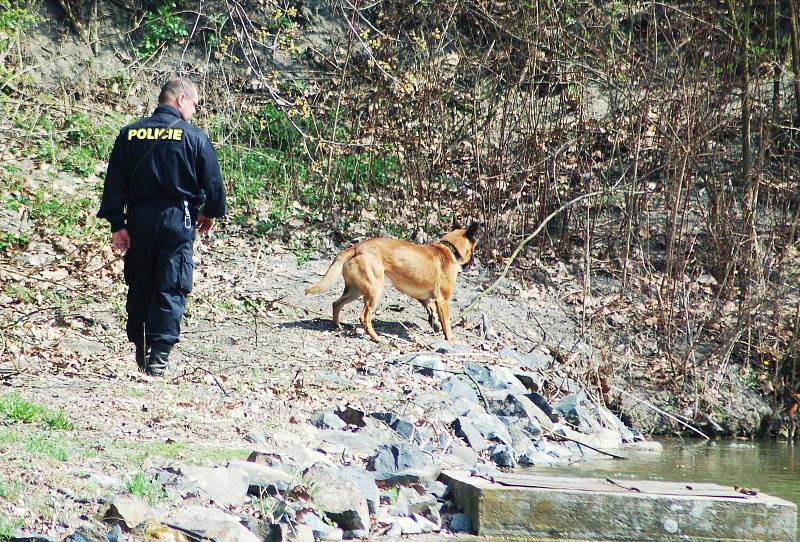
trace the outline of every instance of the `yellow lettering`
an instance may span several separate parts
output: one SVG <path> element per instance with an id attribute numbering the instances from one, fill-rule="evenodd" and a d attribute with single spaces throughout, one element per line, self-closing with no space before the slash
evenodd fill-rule
<path id="1" fill-rule="evenodd" d="M 183 133 L 182 129 L 175 129 L 173 133 L 173 139 L 176 141 L 181 141 L 182 139 L 182 133 Z"/>
<path id="2" fill-rule="evenodd" d="M 163 128 L 157 128 L 155 131 L 155 138 L 157 139 L 161 139 L 163 134 L 165 131 L 165 129 Z"/>
<path id="3" fill-rule="evenodd" d="M 134 130 L 128 130 L 128 141 L 132 140 L 132 139 L 134 136 L 136 131 Z"/>
<path id="4" fill-rule="evenodd" d="M 147 135 L 147 130 L 145 129 L 140 129 L 138 130 L 137 131 L 137 136 L 135 136 L 139 139 L 146 139 Z"/>

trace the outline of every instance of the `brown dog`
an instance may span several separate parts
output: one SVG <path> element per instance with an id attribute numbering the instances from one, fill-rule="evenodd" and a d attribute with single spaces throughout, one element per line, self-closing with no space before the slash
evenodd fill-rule
<path id="1" fill-rule="evenodd" d="M 321 293 L 331 288 L 340 273 L 345 280 L 344 293 L 333 304 L 333 321 L 337 329 L 341 329 L 340 313 L 343 306 L 364 296 L 364 306 L 360 319 L 371 338 L 377 342 L 381 342 L 372 325 L 372 318 L 377 307 L 384 288 L 384 278 L 388 277 L 398 290 L 419 301 L 427 311 L 429 324 L 437 331 L 433 310 L 435 306 L 446 340 L 451 341 L 453 337 L 450 324 L 450 305 L 458 271 L 472 261 L 479 223 L 472 223 L 468 228 L 455 230 L 447 234 L 438 242 L 428 245 L 418 245 L 402 240 L 387 238 L 376 238 L 361 242 L 343 251 L 337 256 L 320 282 L 306 289 L 306 294 Z"/>

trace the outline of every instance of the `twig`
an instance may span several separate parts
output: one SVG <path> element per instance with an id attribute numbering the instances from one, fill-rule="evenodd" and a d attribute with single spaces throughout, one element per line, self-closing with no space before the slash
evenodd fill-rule
<path id="1" fill-rule="evenodd" d="M 639 398 L 614 386 L 609 384 L 610 388 L 643 404 L 651 408 L 657 412 L 673 420 L 698 434 L 707 440 L 711 439 L 698 429 L 681 420 L 675 416 L 664 411 L 647 401 Z"/>
<path id="2" fill-rule="evenodd" d="M 474 308 L 482 297 L 494 290 L 499 282 L 505 278 L 516 258 L 522 250 L 532 239 L 538 235 L 549 222 L 567 208 L 581 201 L 595 196 L 612 193 L 615 190 L 602 190 L 588 193 L 574 198 L 561 206 L 546 217 L 533 232 L 523 239 L 517 246 L 509 258 L 504 269 L 498 278 L 486 289 L 479 293 L 467 307 L 462 310 L 456 320 L 460 320 L 463 316 Z"/>
<path id="3" fill-rule="evenodd" d="M 627 457 L 623 456 L 604 450 L 597 448 L 579 440 L 552 432 L 552 431 L 544 429 L 545 432 L 549 435 L 555 440 L 567 440 L 590 449 L 599 453 L 607 455 L 615 459 L 630 459 Z"/>

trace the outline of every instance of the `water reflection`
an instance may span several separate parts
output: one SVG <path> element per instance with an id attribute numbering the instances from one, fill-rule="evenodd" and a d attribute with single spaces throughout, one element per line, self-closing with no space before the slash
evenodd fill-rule
<path id="1" fill-rule="evenodd" d="M 796 445 L 783 441 L 713 441 L 667 440 L 662 442 L 664 449 L 662 454 L 638 453 L 629 460 L 600 460 L 577 463 L 570 466 L 552 467 L 535 471 L 550 473 L 557 472 L 574 476 L 595 476 L 675 481 L 709 482 L 727 486 L 737 486 L 757 489 L 761 492 L 786 499 L 800 506 L 800 473 L 797 458 L 800 453 L 800 443 Z"/>

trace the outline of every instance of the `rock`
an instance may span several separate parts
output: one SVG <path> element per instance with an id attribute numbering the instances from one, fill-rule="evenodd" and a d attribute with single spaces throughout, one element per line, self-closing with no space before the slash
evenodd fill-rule
<path id="1" fill-rule="evenodd" d="M 333 464 L 323 454 L 300 445 L 294 445 L 278 451 L 268 451 L 256 450 L 251 453 L 247 461 L 274 467 L 280 467 L 284 465 L 290 465 L 295 467 L 299 470 L 304 470 L 318 462 Z"/>
<path id="2" fill-rule="evenodd" d="M 436 532 L 440 530 L 440 526 L 438 526 L 434 523 L 428 519 L 420 515 L 414 514 L 411 516 L 421 528 L 423 533 Z"/>
<path id="3" fill-rule="evenodd" d="M 465 382 L 456 376 L 451 376 L 443 381 L 441 385 L 442 389 L 447 392 L 453 401 L 462 399 L 471 403 L 478 403 L 479 401 L 478 395 L 474 388 L 471 384 Z"/>
<path id="4" fill-rule="evenodd" d="M 430 507 L 438 504 L 436 499 L 433 495 L 424 492 L 424 489 L 420 487 L 422 493 L 415 488 L 419 485 L 414 484 L 410 486 L 403 486 L 398 489 L 398 504 L 406 505 L 408 513 L 415 514 L 424 514 Z"/>
<path id="5" fill-rule="evenodd" d="M 554 422 L 524 394 L 506 393 L 495 393 L 487 397 L 487 410 L 493 414 L 500 416 L 512 416 L 523 419 L 529 420 L 533 425 L 531 426 L 532 436 L 542 428 L 551 430 Z"/>
<path id="6" fill-rule="evenodd" d="M 75 530 L 72 534 L 63 539 L 63 542 L 108 542 L 108 540 L 105 533 L 90 525 L 82 525 Z"/>
<path id="7" fill-rule="evenodd" d="M 362 495 L 366 498 L 370 515 L 376 513 L 380 502 L 380 491 L 376 483 L 374 474 L 357 468 L 350 467 L 339 470 L 341 476 L 354 482 L 358 487 Z"/>
<path id="8" fill-rule="evenodd" d="M 255 431 L 251 431 L 244 437 L 247 441 L 255 443 L 267 445 L 267 441 L 266 437 L 263 432 Z"/>
<path id="9" fill-rule="evenodd" d="M 584 432 L 593 432 L 602 428 L 602 426 L 590 409 L 585 406 L 586 400 L 585 396 L 582 392 L 578 394 L 571 394 L 563 398 L 553 406 L 553 411 L 562 416 L 575 425 Z"/>
<path id="10" fill-rule="evenodd" d="M 541 369 L 548 369 L 553 361 L 553 357 L 549 354 L 538 351 L 533 351 L 520 357 L 520 363 L 525 367 L 532 370 Z"/>
<path id="11" fill-rule="evenodd" d="M 344 539 L 364 539 L 369 538 L 369 534 L 370 534 L 368 530 L 353 530 L 344 532 Z"/>
<path id="12" fill-rule="evenodd" d="M 487 449 L 491 460 L 500 467 L 507 467 L 512 468 L 517 466 L 517 462 L 512 448 L 503 444 L 493 444 Z"/>
<path id="13" fill-rule="evenodd" d="M 424 452 L 415 444 L 407 442 L 379 445 L 376 451 L 376 455 L 371 458 L 369 464 L 369 468 L 377 473 L 379 478 L 383 474 L 389 473 L 391 474 L 423 467 L 430 465 L 433 461 L 430 455 Z"/>
<path id="14" fill-rule="evenodd" d="M 572 394 L 576 394 L 581 392 L 580 385 L 571 378 L 556 378 L 553 382 L 556 389 Z"/>
<path id="15" fill-rule="evenodd" d="M 385 473 L 378 475 L 376 473 L 376 479 L 379 480 L 382 486 L 391 486 L 406 485 L 414 483 L 421 483 L 435 480 L 440 476 L 442 469 L 441 465 L 432 463 L 426 466 L 399 471 L 395 473 Z"/>
<path id="16" fill-rule="evenodd" d="M 456 435 L 464 439 L 471 448 L 476 452 L 482 451 L 488 447 L 488 445 L 483 436 L 468 417 L 459 417 L 454 422 L 453 427 Z"/>
<path id="17" fill-rule="evenodd" d="M 366 429 L 353 432 L 347 431 L 336 431 L 328 430 L 319 432 L 319 437 L 322 441 L 339 446 L 344 449 L 349 450 L 361 456 L 372 456 L 381 443 L 388 441 L 397 440 L 393 433 L 387 430 Z M 341 455 L 341 448 L 335 455 Z"/>
<path id="18" fill-rule="evenodd" d="M 108 542 L 125 542 L 125 538 L 121 528 L 119 524 L 115 524 L 112 528 L 106 535 Z"/>
<path id="19" fill-rule="evenodd" d="M 472 532 L 472 523 L 470 517 L 463 513 L 459 513 L 452 516 L 449 527 L 452 532 Z"/>
<path id="20" fill-rule="evenodd" d="M 627 451 L 640 452 L 662 453 L 663 447 L 660 442 L 652 441 L 635 441 L 635 442 L 624 444 L 623 448 Z"/>
<path id="21" fill-rule="evenodd" d="M 546 416 L 554 422 L 558 421 L 557 416 L 553 412 L 552 408 L 544 397 L 538 393 L 532 392 L 524 395 L 532 401 L 534 405 L 544 412 Z"/>
<path id="22" fill-rule="evenodd" d="M 430 431 L 423 428 L 418 428 L 415 424 L 392 413 L 385 412 L 371 413 L 370 416 L 381 421 L 389 427 L 402 438 L 408 440 L 421 444 L 430 440 L 431 436 Z"/>
<path id="23" fill-rule="evenodd" d="M 622 442 L 621 436 L 614 430 L 602 428 L 592 433 L 580 433 L 560 424 L 556 424 L 553 429 L 553 433 L 559 435 L 566 436 L 574 443 L 584 446 L 579 449 L 582 454 L 592 454 L 599 453 L 591 448 L 602 450 L 612 450 L 617 449 L 621 446 Z"/>
<path id="24" fill-rule="evenodd" d="M 544 379 L 542 375 L 538 373 L 519 371 L 515 371 L 514 375 L 527 390 L 531 392 L 537 392 L 544 386 Z"/>
<path id="25" fill-rule="evenodd" d="M 501 421 L 506 424 L 506 426 L 512 439 L 513 448 L 516 456 L 534 447 L 533 440 L 529 437 L 529 433 L 523 429 L 524 425 L 529 421 L 513 417 L 500 417 Z M 537 436 L 542 435 L 539 432 Z"/>
<path id="26" fill-rule="evenodd" d="M 458 442 L 455 442 L 450 445 L 448 459 L 448 464 L 457 465 L 469 468 L 477 464 L 479 460 L 477 453 L 474 449 Z"/>
<path id="27" fill-rule="evenodd" d="M 486 440 L 505 444 L 509 446 L 513 445 L 511 437 L 506 427 L 497 417 L 490 414 L 481 414 L 468 417 L 458 417 L 454 425 L 456 435 L 466 439 L 469 444 L 475 451 L 480 452 L 488 447 Z"/>
<path id="28" fill-rule="evenodd" d="M 368 503 L 356 483 L 342 475 L 338 468 L 318 463 L 310 467 L 303 475 L 304 480 L 310 486 L 314 501 L 337 526 L 344 530 L 352 530 L 369 529 L 370 523 Z"/>
<path id="29" fill-rule="evenodd" d="M 433 481 L 426 484 L 426 488 L 428 492 L 438 499 L 443 500 L 447 498 L 451 491 L 450 487 L 442 482 L 438 481 Z"/>
<path id="30" fill-rule="evenodd" d="M 259 497 L 269 493 L 270 490 L 283 492 L 293 487 L 295 477 L 285 471 L 272 467 L 251 462 L 243 461 L 232 461 L 228 463 L 228 468 L 242 471 L 246 473 L 248 484 L 248 493 Z"/>
<path id="31" fill-rule="evenodd" d="M 633 430 L 627 427 L 616 415 L 606 408 L 597 404 L 595 407 L 595 411 L 599 419 L 618 431 L 622 438 L 623 442 L 634 442 L 637 437 Z"/>
<path id="32" fill-rule="evenodd" d="M 407 535 L 427 533 L 438 530 L 435 524 L 423 517 L 418 515 L 410 515 L 412 516 L 394 518 L 392 519 L 393 523 L 398 524 L 403 535 Z"/>
<path id="33" fill-rule="evenodd" d="M 329 409 L 327 410 L 315 412 L 311 417 L 309 421 L 311 424 L 320 429 L 340 430 L 346 427 L 346 422 L 341 419 L 336 413 Z"/>
<path id="34" fill-rule="evenodd" d="M 345 408 L 336 410 L 335 413 L 345 424 L 360 427 L 365 427 L 364 419 L 365 415 L 363 411 L 347 406 Z"/>
<path id="35" fill-rule="evenodd" d="M 120 524 L 127 530 L 131 530 L 144 523 L 150 513 L 150 509 L 147 503 L 141 498 L 135 495 L 121 495 L 113 498 L 111 502 L 103 515 L 103 521 L 113 525 Z"/>
<path id="36" fill-rule="evenodd" d="M 8 542 L 59 542 L 60 539 L 41 534 L 26 533 L 22 532 L 17 533 L 12 533 L 11 537 L 8 540 Z"/>
<path id="37" fill-rule="evenodd" d="M 416 371 L 426 376 L 442 379 L 448 378 L 449 374 L 440 356 L 425 354 L 418 354 L 410 356 L 405 362 L 413 366 Z"/>
<path id="38" fill-rule="evenodd" d="M 533 448 L 520 453 L 517 459 L 519 465 L 526 466 L 550 466 L 558 460 L 554 457 L 535 448 Z"/>
<path id="39" fill-rule="evenodd" d="M 431 345 L 431 347 L 435 352 L 445 354 L 457 354 L 468 353 L 472 351 L 469 347 L 462 345 L 453 343 L 443 340 L 439 340 Z"/>
<path id="40" fill-rule="evenodd" d="M 291 525 L 283 523 L 274 523 L 264 527 L 266 534 L 266 542 L 314 542 L 315 538 L 313 530 L 307 525 L 297 524 L 299 525 Z"/>
<path id="41" fill-rule="evenodd" d="M 506 390 L 524 393 L 528 390 L 517 380 L 509 369 L 502 367 L 489 367 L 479 364 L 471 362 L 464 363 L 464 372 L 480 385 L 491 389 L 500 390 Z"/>
<path id="42" fill-rule="evenodd" d="M 343 540 L 343 532 L 341 529 L 331 526 L 325 522 L 318 516 L 312 512 L 307 512 L 302 516 L 302 520 L 312 531 L 314 538 L 318 540 Z"/>
<path id="43" fill-rule="evenodd" d="M 163 519 L 163 523 L 187 534 L 193 539 L 204 539 L 229 542 L 261 542 L 259 537 L 242 525 L 240 518 L 232 514 L 225 512 L 220 509 L 190 505 L 183 505 L 181 508 L 174 510 Z"/>
<path id="44" fill-rule="evenodd" d="M 230 506 L 240 506 L 244 501 L 249 489 L 249 476 L 245 471 L 238 469 L 198 467 L 194 466 L 181 466 L 180 471 L 182 476 L 192 483 L 199 490 L 198 497 L 206 498 L 223 507 Z"/>
<path id="45" fill-rule="evenodd" d="M 552 458 L 553 461 L 558 461 L 569 457 L 575 454 L 563 443 L 555 442 L 546 439 L 542 439 L 535 443 L 535 449 L 543 453 Z"/>

